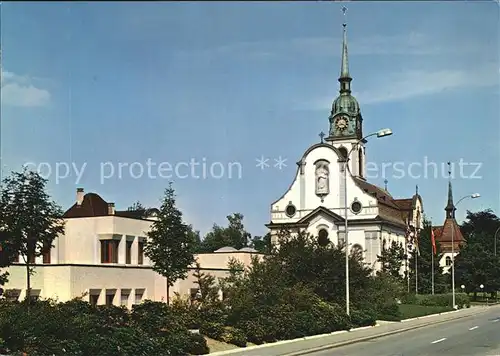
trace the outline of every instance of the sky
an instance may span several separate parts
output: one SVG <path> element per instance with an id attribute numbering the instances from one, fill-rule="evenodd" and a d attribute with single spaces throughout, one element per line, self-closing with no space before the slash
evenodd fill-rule
<path id="1" fill-rule="evenodd" d="M 114 202 L 120 211 L 138 200 L 147 206 L 157 206 L 171 179 L 181 208 L 186 221 L 205 234 L 214 223 L 225 225 L 227 214 L 242 212 L 246 228 L 254 235 L 264 235 L 270 218 L 270 204 L 284 193 L 296 175 L 296 163 L 308 147 L 319 142 L 319 132 L 328 132 L 330 107 L 338 92 L 343 14 L 339 2 L 131 2 L 101 3 L 95 2 L 27 3 L 5 2 L 1 4 L 2 65 L 0 143 L 2 174 L 20 170 L 25 163 L 49 179 L 48 192 L 65 210 L 74 203 L 76 187 L 100 194 L 107 202 Z M 467 210 L 500 209 L 499 5 L 494 2 L 400 2 L 347 2 L 349 59 L 353 93 L 360 102 L 365 134 L 389 126 L 395 135 L 367 142 L 368 181 L 383 187 L 386 178 L 389 192 L 396 198 L 411 198 L 418 184 L 426 215 L 437 225 L 443 223 L 447 196 L 447 162 L 453 162 L 453 183 L 455 199 L 477 192 L 483 197 L 461 202 L 456 217 L 463 220 Z M 257 159 L 263 157 L 268 166 L 256 167 Z"/>

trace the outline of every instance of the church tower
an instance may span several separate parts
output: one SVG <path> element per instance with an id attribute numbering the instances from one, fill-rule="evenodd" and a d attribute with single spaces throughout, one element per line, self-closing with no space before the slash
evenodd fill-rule
<path id="1" fill-rule="evenodd" d="M 351 83 L 352 79 L 349 72 L 348 57 L 347 34 L 347 24 L 344 20 L 343 27 L 343 38 L 340 76 L 338 80 L 340 84 L 339 96 L 333 101 L 331 113 L 329 117 L 330 128 L 328 137 L 325 140 L 340 150 L 345 157 L 351 150 L 349 167 L 352 174 L 357 177 L 364 178 L 366 173 L 365 162 L 365 153 L 364 142 L 360 142 L 358 146 L 356 143 L 362 139 L 362 117 L 358 102 L 351 92 Z M 346 14 L 347 9 L 343 6 L 344 19 Z"/>

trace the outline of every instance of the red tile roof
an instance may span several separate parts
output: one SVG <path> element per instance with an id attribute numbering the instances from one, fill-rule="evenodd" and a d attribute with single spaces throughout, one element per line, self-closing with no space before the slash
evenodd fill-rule
<path id="1" fill-rule="evenodd" d="M 108 216 L 108 203 L 97 194 L 93 193 L 86 193 L 80 206 L 76 203 L 65 212 L 63 216 L 65 218 L 90 217 L 103 216 Z"/>
<path id="2" fill-rule="evenodd" d="M 464 244 L 465 240 L 458 224 L 454 218 L 447 218 L 442 226 L 434 227 L 435 235 L 436 240 L 440 243 L 441 248 L 443 252 L 448 252 L 451 250 L 452 242 L 452 228 L 453 230 L 453 241 L 454 249 L 458 252 L 459 246 Z"/>
<path id="3" fill-rule="evenodd" d="M 413 203 L 416 197 L 403 199 L 394 199 L 389 192 L 358 177 L 353 177 L 358 186 L 367 193 L 377 198 L 379 209 L 379 219 L 400 225 L 402 227 L 406 227 L 407 224 L 413 211 Z"/>

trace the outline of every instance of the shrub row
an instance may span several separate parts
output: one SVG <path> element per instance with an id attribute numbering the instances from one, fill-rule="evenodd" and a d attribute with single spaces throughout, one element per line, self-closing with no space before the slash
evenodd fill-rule
<path id="1" fill-rule="evenodd" d="M 189 332 L 187 328 L 181 324 L 169 307 L 163 303 L 146 302 L 136 307 L 130 312 L 124 308 L 100 306 L 94 309 L 86 302 L 76 300 L 64 303 L 55 303 L 51 301 L 40 301 L 33 303 L 28 312 L 26 303 L 0 302 L 0 333 L 2 341 L 0 353 L 17 353 L 24 352 L 31 356 L 44 355 L 107 355 L 111 356 L 160 355 L 196 355 L 207 354 L 209 350 L 203 337 Z"/>
<path id="2" fill-rule="evenodd" d="M 407 295 L 403 300 L 403 304 L 411 304 L 427 306 L 453 307 L 453 297 L 452 293 L 448 293 L 444 294 L 424 295 Z M 465 293 L 455 293 L 455 301 L 459 309 L 460 308 L 470 308 L 470 300 L 469 296 Z"/>

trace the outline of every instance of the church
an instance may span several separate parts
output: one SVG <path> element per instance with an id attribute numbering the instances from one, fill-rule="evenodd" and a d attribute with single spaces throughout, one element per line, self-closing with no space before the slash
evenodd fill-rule
<path id="1" fill-rule="evenodd" d="M 329 122 L 329 135 L 320 134 L 321 142 L 314 144 L 306 150 L 297 163 L 296 175 L 288 189 L 280 198 L 271 204 L 271 216 L 270 223 L 266 224 L 270 231 L 272 243 L 277 244 L 280 231 L 304 231 L 318 237 L 319 242 L 345 243 L 345 227 L 347 226 L 348 249 L 357 249 L 362 252 L 366 263 L 378 270 L 377 257 L 385 246 L 389 246 L 395 240 L 408 252 L 414 247 L 413 239 L 423 227 L 423 201 L 417 190 L 409 199 L 395 199 L 385 188 L 381 188 L 369 183 L 366 178 L 366 136 L 363 136 L 363 119 L 358 101 L 351 93 L 351 78 L 348 63 L 347 27 L 344 22 L 340 75 L 339 80 L 339 94 L 333 102 Z M 390 130 L 384 130 L 367 136 L 384 136 L 391 134 Z"/>

